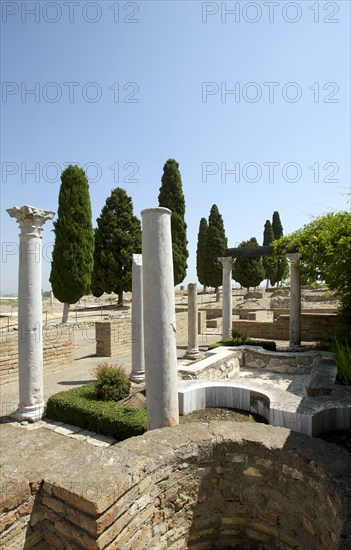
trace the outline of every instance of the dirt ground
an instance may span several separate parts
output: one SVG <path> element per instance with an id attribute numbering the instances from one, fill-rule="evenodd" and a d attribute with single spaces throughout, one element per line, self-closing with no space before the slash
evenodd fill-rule
<path id="1" fill-rule="evenodd" d="M 236 409 L 220 408 L 208 408 L 206 409 L 201 409 L 179 417 L 179 423 L 182 424 L 193 422 L 200 422 L 207 423 L 213 421 L 251 422 L 268 424 L 268 422 L 261 416 Z M 317 436 L 325 441 L 342 447 L 351 453 L 351 429 L 325 433 Z M 125 399 L 119 402 L 119 404 L 130 407 L 134 407 L 140 409 L 146 409 L 146 401 L 144 384 L 142 388 L 133 386 L 131 395 Z"/>

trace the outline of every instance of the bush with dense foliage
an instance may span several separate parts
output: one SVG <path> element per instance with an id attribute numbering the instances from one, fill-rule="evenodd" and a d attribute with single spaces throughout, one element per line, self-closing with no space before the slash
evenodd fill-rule
<path id="1" fill-rule="evenodd" d="M 255 346 L 259 346 L 269 351 L 276 351 L 276 344 L 274 341 L 258 340 L 252 339 L 243 334 L 238 331 L 233 330 L 232 334 L 232 338 L 220 341 L 216 343 L 209 346 L 209 349 L 213 349 L 222 346 L 233 346 L 233 347 L 245 345 Z"/>
<path id="2" fill-rule="evenodd" d="M 351 341 L 351 212 L 344 211 L 336 213 L 329 213 L 316 219 L 293 233 L 274 242 L 276 254 L 280 254 L 292 251 L 297 251 L 301 253 L 301 258 L 299 262 L 300 273 L 303 281 L 308 283 L 323 282 L 340 298 L 341 303 L 336 336 L 340 342 Z"/>
<path id="3" fill-rule="evenodd" d="M 102 400 L 118 401 L 128 396 L 130 391 L 131 383 L 126 373 L 122 367 L 118 366 L 114 366 L 104 362 L 96 367 L 94 373 L 97 379 L 95 383 L 97 397 Z"/>
<path id="4" fill-rule="evenodd" d="M 54 296 L 65 305 L 62 322 L 67 322 L 69 305 L 77 302 L 81 297 L 89 292 L 93 267 L 94 241 L 94 234 L 92 224 L 92 215 L 88 180 L 83 169 L 70 165 L 62 172 L 59 196 L 57 219 L 54 223 L 55 242 L 52 254 L 50 281 Z"/>
<path id="5" fill-rule="evenodd" d="M 216 288 L 216 291 L 222 284 L 222 264 L 218 261 L 218 257 L 223 257 L 225 251 L 227 247 L 227 240 L 222 216 L 216 204 L 213 204 L 211 208 L 208 221 L 208 228 L 206 232 L 206 238 L 204 250 L 204 261 L 206 284 Z"/>
<path id="6" fill-rule="evenodd" d="M 241 286 L 247 288 L 248 292 L 250 287 L 258 287 L 265 277 L 265 271 L 260 257 L 254 258 L 242 256 L 236 259 L 232 269 L 233 279 L 240 283 Z M 257 247 L 258 245 L 256 238 L 252 237 L 250 240 L 241 242 L 239 247 Z"/>
<path id="7" fill-rule="evenodd" d="M 198 280 L 204 287 L 204 292 L 206 292 L 206 287 L 208 286 L 207 273 L 206 243 L 207 242 L 208 224 L 206 218 L 201 218 L 199 228 L 197 245 L 196 258 L 196 268 Z"/>
<path id="8" fill-rule="evenodd" d="M 47 403 L 47 407 L 46 414 L 48 418 L 60 421 L 64 423 L 71 424 L 93 432 L 113 437 L 119 441 L 135 436 L 143 434 L 147 428 L 147 417 L 146 410 L 141 410 L 119 405 L 112 401 L 100 401 L 97 395 L 95 382 L 81 387 L 58 393 L 50 397 Z"/>
<path id="9" fill-rule="evenodd" d="M 165 207 L 171 210 L 171 228 L 173 257 L 174 285 L 182 283 L 186 276 L 187 266 L 187 261 L 189 254 L 187 248 L 187 225 L 185 221 L 185 200 L 183 192 L 181 175 L 179 169 L 179 165 L 177 161 L 173 159 L 168 159 L 163 168 L 163 174 L 161 180 L 161 185 L 158 198 L 160 207 Z"/>
<path id="10" fill-rule="evenodd" d="M 338 369 L 337 380 L 338 383 L 344 385 L 351 386 L 351 347 L 346 340 L 342 345 L 336 340 L 333 347 L 334 353 L 334 360 L 336 364 Z"/>
<path id="11" fill-rule="evenodd" d="M 141 224 L 138 218 L 134 215 L 132 200 L 123 188 L 115 188 L 111 192 L 97 220 L 97 225 L 95 232 L 94 266 L 92 277 L 91 289 L 94 296 L 99 297 L 105 292 L 118 294 L 118 305 L 123 306 L 123 293 L 132 290 L 132 255 L 141 253 Z"/>

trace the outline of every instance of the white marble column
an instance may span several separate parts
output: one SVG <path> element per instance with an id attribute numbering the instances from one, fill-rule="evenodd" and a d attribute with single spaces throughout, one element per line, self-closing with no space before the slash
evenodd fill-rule
<path id="1" fill-rule="evenodd" d="M 148 429 L 155 429 L 170 426 L 176 426 L 179 422 L 176 336 L 176 325 L 174 291 L 173 262 L 171 234 L 171 211 L 166 208 L 149 208 L 142 212 L 143 295 L 144 307 L 144 331 L 145 371 Z"/>
<path id="2" fill-rule="evenodd" d="M 194 283 L 189 283 L 188 286 L 188 347 L 186 352 L 185 357 L 189 359 L 196 359 L 200 356 L 200 352 L 198 346 L 198 314 L 197 291 L 197 285 Z"/>
<path id="3" fill-rule="evenodd" d="M 232 273 L 233 259 L 230 257 L 221 257 L 217 259 L 222 263 L 223 269 L 223 279 L 222 286 L 223 284 L 222 297 L 222 338 L 223 340 L 232 338 Z"/>
<path id="4" fill-rule="evenodd" d="M 135 382 L 141 382 L 145 380 L 144 342 L 143 308 L 143 277 L 142 254 L 133 254 L 132 261 L 132 371 L 130 377 L 131 380 Z"/>
<path id="5" fill-rule="evenodd" d="M 13 416 L 19 420 L 37 421 L 41 419 L 45 410 L 43 394 L 43 351 L 42 328 L 42 265 L 41 234 L 44 223 L 53 218 L 54 212 L 39 209 L 26 205 L 22 207 L 14 207 L 7 210 L 10 216 L 15 218 L 21 230 L 20 239 L 18 298 L 18 323 L 19 329 L 18 333 L 19 379 L 19 405 Z"/>
<path id="6" fill-rule="evenodd" d="M 289 348 L 292 350 L 299 349 L 301 342 L 301 291 L 300 274 L 298 264 L 301 254 L 299 253 L 287 253 L 286 256 L 290 263 L 290 325 L 289 329 L 290 335 L 290 339 Z"/>

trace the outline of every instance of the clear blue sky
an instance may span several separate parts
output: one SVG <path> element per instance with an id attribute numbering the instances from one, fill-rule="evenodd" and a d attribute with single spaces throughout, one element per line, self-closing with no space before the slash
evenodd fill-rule
<path id="1" fill-rule="evenodd" d="M 168 157 L 179 161 L 185 197 L 190 258 L 186 282 L 196 281 L 195 254 L 200 217 L 208 217 L 211 206 L 216 202 L 223 217 L 229 247 L 255 235 L 261 244 L 264 222 L 279 210 L 285 235 L 307 223 L 311 216 L 331 211 L 349 209 L 350 173 L 350 1 L 251 2 L 151 1 L 129 2 L 2 2 L 1 194 L 2 292 L 17 292 L 18 254 L 9 255 L 10 243 L 18 244 L 18 225 L 6 212 L 6 208 L 27 204 L 56 211 L 60 184 L 59 173 L 69 161 L 86 167 L 89 179 L 94 223 L 112 189 L 121 185 L 132 198 L 136 215 L 144 208 L 156 206 L 163 166 Z M 44 226 L 43 288 L 49 290 L 50 248 L 54 238 L 52 222 Z"/>

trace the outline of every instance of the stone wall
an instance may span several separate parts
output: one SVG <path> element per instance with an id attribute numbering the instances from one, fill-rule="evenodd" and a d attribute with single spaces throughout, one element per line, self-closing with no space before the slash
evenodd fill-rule
<path id="1" fill-rule="evenodd" d="M 289 340 L 289 323 L 290 319 L 289 315 L 282 315 L 273 322 L 262 322 L 242 320 L 237 320 L 232 323 L 233 330 L 236 330 L 250 337 L 256 338 L 282 340 Z M 313 341 L 326 340 L 331 338 L 333 334 L 336 320 L 336 314 L 311 314 L 303 313 L 301 316 L 301 337 L 303 341 Z"/>
<path id="2" fill-rule="evenodd" d="M 120 355 L 126 355 L 131 353 L 132 340 L 139 338 L 138 327 L 132 325 L 131 318 L 119 319 L 104 321 L 97 321 L 95 324 L 96 346 L 96 355 L 99 357 L 117 357 Z M 177 344 L 187 342 L 188 316 L 187 311 L 177 311 L 176 316 Z"/>
<path id="3" fill-rule="evenodd" d="M 108 448 L 97 448 L 43 429 L 24 432 L 22 427 L 2 426 L 2 436 L 13 440 L 13 446 L 5 447 L 2 495 L 2 529 L 0 544 L 8 550 L 43 548 L 64 549 L 178 550 L 234 547 L 241 548 L 349 549 L 351 544 L 350 516 L 351 492 L 349 453 L 340 448 L 286 429 L 250 423 L 215 422 L 208 424 L 192 424 L 152 431 Z M 61 457 L 65 456 L 65 469 L 57 466 Z M 45 461 L 38 460 L 39 453 L 45 453 Z M 16 466 L 16 478 L 12 473 Z"/>
<path id="4" fill-rule="evenodd" d="M 207 327 L 206 322 L 207 324 L 207 318 L 206 311 L 204 310 L 199 310 L 198 313 L 198 334 L 205 334 L 206 332 Z"/>
<path id="5" fill-rule="evenodd" d="M 139 339 L 137 327 L 132 327 L 131 319 L 117 319 L 110 321 L 99 321 L 95 322 L 96 354 L 99 357 L 109 357 L 131 354 L 131 347 L 132 339 Z"/>
<path id="6" fill-rule="evenodd" d="M 43 347 L 44 373 L 54 372 L 65 367 L 70 367 L 73 360 L 73 332 L 68 328 L 59 327 L 58 329 L 43 330 Z M 0 351 L 0 383 L 4 384 L 18 380 L 18 333 L 9 332 L 1 334 Z"/>
<path id="7" fill-rule="evenodd" d="M 302 307 L 301 313 L 304 314 L 318 314 L 316 315 L 325 314 L 336 314 L 337 312 L 337 308 L 304 308 Z M 290 311 L 289 308 L 274 308 L 276 309 L 272 310 L 274 318 L 275 319 L 282 315 L 289 315 Z"/>

